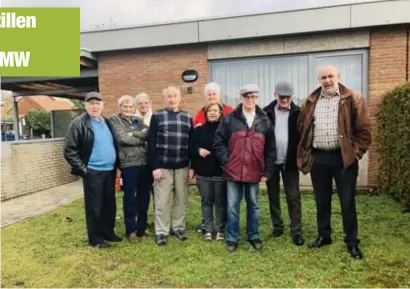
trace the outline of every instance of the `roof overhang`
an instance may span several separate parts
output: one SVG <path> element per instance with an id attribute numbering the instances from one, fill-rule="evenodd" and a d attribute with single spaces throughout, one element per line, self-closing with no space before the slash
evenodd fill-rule
<path id="1" fill-rule="evenodd" d="M 193 21 L 134 27 L 130 27 L 107 30 L 87 31 L 80 34 L 82 46 L 88 47 L 92 52 L 99 52 L 141 48 L 213 42 L 220 41 L 266 37 L 285 35 L 306 34 L 320 32 L 345 30 L 388 25 L 409 24 L 410 0 L 388 0 L 317 8 L 251 15 Z"/>
<path id="2" fill-rule="evenodd" d="M 85 94 L 91 91 L 98 91 L 98 64 L 97 59 L 88 49 L 80 49 L 80 76 L 76 77 L 1 77 L 1 89 L 13 91 L 13 97 L 23 96 L 42 95 L 46 95 L 72 99 L 84 100 Z"/>
<path id="3" fill-rule="evenodd" d="M 85 48 L 81 48 L 80 51 L 80 67 L 83 68 L 96 68 L 98 63 L 97 58 L 95 55 L 91 53 L 91 51 Z"/>

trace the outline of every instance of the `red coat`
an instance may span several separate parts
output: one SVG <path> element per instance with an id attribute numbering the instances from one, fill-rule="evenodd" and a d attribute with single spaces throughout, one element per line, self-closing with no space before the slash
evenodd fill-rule
<path id="1" fill-rule="evenodd" d="M 224 175 L 228 180 L 243 182 L 260 183 L 262 175 L 270 179 L 273 175 L 275 166 L 276 150 L 275 134 L 273 125 L 261 108 L 257 106 L 255 119 L 250 129 L 242 112 L 242 103 L 232 113 L 222 119 L 215 134 L 214 147 L 217 159 L 223 165 Z"/>
<path id="2" fill-rule="evenodd" d="M 199 124 L 203 125 L 207 122 L 206 121 L 204 110 L 204 107 L 200 109 L 196 114 L 193 121 L 193 126 L 195 127 Z M 227 105 L 223 105 L 224 109 L 223 114 L 225 116 L 233 111 L 233 109 L 232 107 Z"/>

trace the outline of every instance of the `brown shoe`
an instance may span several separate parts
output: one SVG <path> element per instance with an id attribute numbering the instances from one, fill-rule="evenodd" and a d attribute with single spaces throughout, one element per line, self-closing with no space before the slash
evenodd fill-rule
<path id="1" fill-rule="evenodd" d="M 144 236 L 150 237 L 154 235 L 153 234 L 149 229 L 146 229 L 144 233 Z"/>
<path id="2" fill-rule="evenodd" d="M 141 241 L 140 240 L 135 232 L 133 233 L 132 233 L 127 237 L 129 238 L 127 238 L 130 243 L 137 244 Z"/>

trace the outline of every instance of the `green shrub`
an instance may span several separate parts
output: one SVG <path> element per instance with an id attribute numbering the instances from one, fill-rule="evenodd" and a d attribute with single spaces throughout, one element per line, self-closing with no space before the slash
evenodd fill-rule
<path id="1" fill-rule="evenodd" d="M 397 87 L 383 96 L 380 110 L 377 115 L 378 129 L 378 134 L 377 139 L 380 148 L 378 154 L 378 172 L 379 170 L 378 181 L 379 187 L 382 191 L 390 194 L 398 200 L 408 204 L 410 203 L 410 81 Z"/>

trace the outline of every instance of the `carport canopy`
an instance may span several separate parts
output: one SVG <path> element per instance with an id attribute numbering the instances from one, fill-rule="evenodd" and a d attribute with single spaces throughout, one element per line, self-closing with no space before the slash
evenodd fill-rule
<path id="1" fill-rule="evenodd" d="M 56 97 L 71 99 L 84 100 L 86 94 L 91 91 L 98 91 L 98 62 L 96 57 L 91 52 L 83 48 L 80 51 L 80 76 L 76 77 L 1 77 L 1 89 L 4 90 L 12 91 L 13 99 L 13 105 L 14 127 L 16 134 L 16 139 L 20 138 L 19 128 L 18 105 L 17 107 L 16 97 L 32 96 L 39 95 L 46 95 Z"/>

